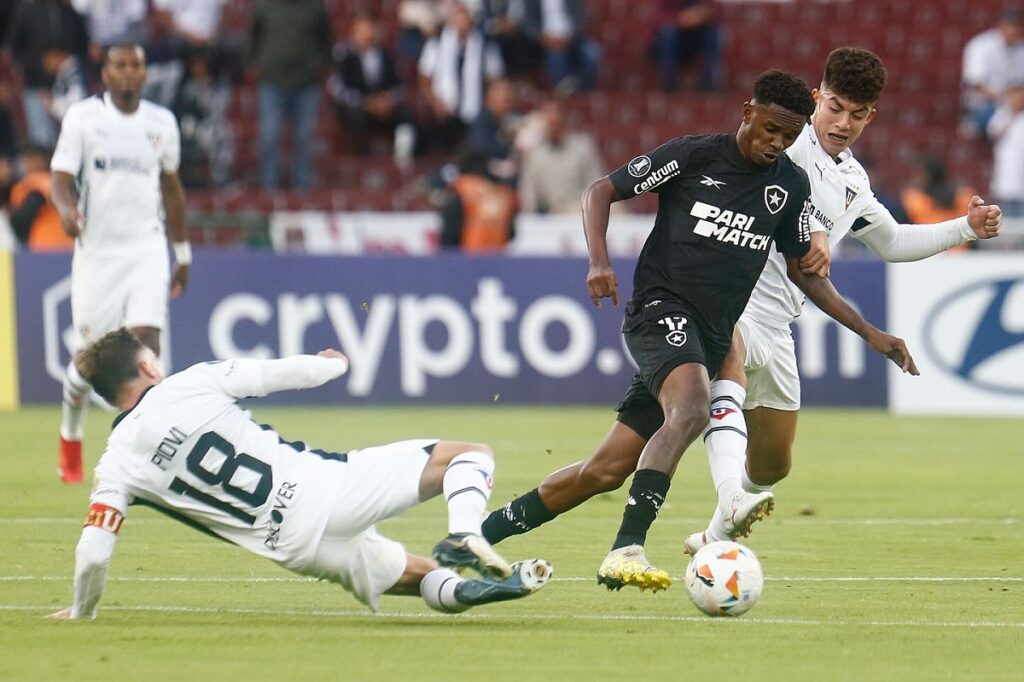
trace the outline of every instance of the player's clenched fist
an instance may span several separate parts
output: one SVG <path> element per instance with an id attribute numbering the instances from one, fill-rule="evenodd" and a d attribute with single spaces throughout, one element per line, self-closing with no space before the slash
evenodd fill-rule
<path id="1" fill-rule="evenodd" d="M 969 226 L 979 239 L 986 239 L 998 236 L 1001 228 L 1001 209 L 996 205 L 986 205 L 981 197 L 974 195 L 969 202 L 967 217 Z"/>
<path id="2" fill-rule="evenodd" d="M 617 279 L 610 265 L 591 265 L 587 278 L 588 293 L 595 306 L 601 307 L 600 299 L 611 297 L 614 306 L 619 306 L 619 301 L 617 289 Z"/>

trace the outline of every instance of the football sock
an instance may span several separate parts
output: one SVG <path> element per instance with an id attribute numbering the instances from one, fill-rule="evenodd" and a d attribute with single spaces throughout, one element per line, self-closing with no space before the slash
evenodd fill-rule
<path id="1" fill-rule="evenodd" d="M 60 429 L 60 436 L 66 440 L 79 441 L 83 438 L 84 415 L 88 396 L 92 388 L 80 375 L 73 361 L 68 363 L 63 381 L 63 396 L 62 419 Z"/>
<path id="2" fill-rule="evenodd" d="M 464 580 L 459 574 L 448 568 L 438 568 L 426 574 L 420 582 L 420 593 L 427 605 L 434 610 L 446 613 L 456 613 L 467 610 L 469 606 L 458 601 L 455 595 L 455 588 Z"/>
<path id="3" fill-rule="evenodd" d="M 455 457 L 449 463 L 442 482 L 443 491 L 448 509 L 448 529 L 450 534 L 465 533 L 479 535 L 481 531 L 481 520 L 491 493 L 494 462 L 493 457 L 481 452 L 465 452 Z"/>
<path id="4" fill-rule="evenodd" d="M 482 536 L 491 544 L 495 544 L 513 535 L 525 533 L 555 518 L 557 514 L 552 513 L 545 506 L 536 488 L 516 498 L 506 504 L 503 508 L 492 511 L 482 523 Z"/>
<path id="5" fill-rule="evenodd" d="M 709 423 L 704 432 L 704 436 L 712 478 L 719 498 L 719 504 L 727 503 L 733 495 L 742 489 L 742 478 L 745 467 L 747 440 L 746 426 L 742 408 L 746 395 L 745 389 L 736 382 L 725 380 L 719 380 L 711 383 L 711 411 Z"/>
<path id="6" fill-rule="evenodd" d="M 621 524 L 612 549 L 616 549 L 630 545 L 643 545 L 646 539 L 646 535 L 667 495 L 672 480 L 666 473 L 652 469 L 642 469 L 635 472 L 631 485 Z"/>

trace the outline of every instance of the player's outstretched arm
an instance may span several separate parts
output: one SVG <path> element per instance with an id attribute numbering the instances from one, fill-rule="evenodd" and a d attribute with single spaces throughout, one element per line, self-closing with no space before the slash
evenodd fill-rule
<path id="1" fill-rule="evenodd" d="M 971 197 L 965 216 L 952 220 L 930 224 L 899 224 L 879 203 L 869 223 L 870 230 L 865 228 L 859 239 L 881 258 L 889 262 L 910 262 L 924 259 L 971 241 L 997 237 L 1001 229 L 1002 210 L 996 205 L 987 205 L 978 195 Z"/>
<path id="2" fill-rule="evenodd" d="M 125 518 L 116 508 L 98 503 L 92 503 L 75 554 L 76 559 L 73 592 L 74 592 L 73 605 L 49 615 L 54 619 L 92 619 L 96 617 L 97 606 L 104 589 L 108 570 L 115 548 L 118 532 Z"/>
<path id="3" fill-rule="evenodd" d="M 806 274 L 801 270 L 798 258 L 787 256 L 787 266 L 789 278 L 825 313 L 863 338 L 871 348 L 893 361 L 903 371 L 916 376 L 920 374 L 907 348 L 904 340 L 878 329 L 872 325 L 840 295 L 829 279 Z"/>
<path id="4" fill-rule="evenodd" d="M 171 275 L 170 296 L 175 299 L 183 293 L 189 280 L 191 259 L 191 249 L 188 241 L 185 222 L 185 195 L 178 174 L 174 172 L 163 172 L 160 176 L 161 192 L 165 215 L 167 235 L 175 254 L 175 264 Z"/>
<path id="5" fill-rule="evenodd" d="M 610 179 L 605 176 L 593 182 L 585 191 L 582 197 L 584 228 L 590 263 L 587 278 L 588 293 L 595 306 L 601 307 L 601 298 L 611 298 L 614 306 L 619 306 L 617 279 L 610 263 L 606 240 L 611 204 L 620 199 Z"/>
<path id="6" fill-rule="evenodd" d="M 270 360 L 244 359 L 229 360 L 210 365 L 210 371 L 215 372 L 222 390 L 233 398 L 256 397 L 279 391 L 314 388 L 322 385 L 345 374 L 349 367 L 349 359 L 336 350 L 328 349 L 316 355 L 299 355 Z"/>

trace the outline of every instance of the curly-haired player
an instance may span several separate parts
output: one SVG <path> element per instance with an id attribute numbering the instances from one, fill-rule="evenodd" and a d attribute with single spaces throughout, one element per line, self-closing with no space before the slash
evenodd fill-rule
<path id="1" fill-rule="evenodd" d="M 643 548 L 647 532 L 667 494 L 672 474 L 684 451 L 708 424 L 711 397 L 709 386 L 730 347 L 734 327 L 767 260 L 773 243 L 790 265 L 791 275 L 824 310 L 840 310 L 843 304 L 828 280 L 803 273 L 798 264 L 810 247 L 809 179 L 782 151 L 795 142 L 814 109 L 813 97 L 801 80 L 783 72 L 769 71 L 757 78 L 752 99 L 744 104 L 738 133 L 677 138 L 634 160 L 591 185 L 583 196 L 584 218 L 591 264 L 586 285 L 596 306 L 606 296 L 618 303 L 616 279 L 609 263 L 605 240 L 610 203 L 649 191 L 660 194 L 657 220 L 635 268 L 633 296 L 627 306 L 623 328 L 626 344 L 640 370 L 618 408 L 618 419 L 594 456 L 549 475 L 538 487 L 488 516 L 483 534 L 494 542 L 540 525 L 601 492 L 616 489 L 635 471 L 620 530 L 598 573 L 598 581 L 613 590 L 628 585 L 657 590 L 671 585 L 670 575 L 649 565 Z"/>

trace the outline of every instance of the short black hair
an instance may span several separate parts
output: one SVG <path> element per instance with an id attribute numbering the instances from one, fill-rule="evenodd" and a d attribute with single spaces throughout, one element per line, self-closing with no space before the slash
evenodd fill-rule
<path id="1" fill-rule="evenodd" d="M 761 72 L 755 82 L 753 96 L 755 102 L 762 105 L 775 104 L 788 110 L 808 118 L 814 112 L 815 104 L 810 91 L 804 82 L 792 74 L 774 69 Z"/>
<path id="2" fill-rule="evenodd" d="M 109 60 L 111 50 L 120 49 L 141 50 L 144 62 L 146 57 L 145 49 L 142 44 L 135 42 L 127 41 L 123 41 L 104 46 L 102 49 L 101 66 L 106 66 Z"/>
<path id="3" fill-rule="evenodd" d="M 887 82 L 887 72 L 880 58 L 871 51 L 856 47 L 840 47 L 832 51 L 828 57 L 822 81 L 823 86 L 840 96 L 858 104 L 874 104 L 879 100 Z"/>
<path id="4" fill-rule="evenodd" d="M 145 347 L 135 334 L 126 328 L 123 328 L 110 332 L 88 346 L 75 357 L 75 364 L 80 374 L 104 400 L 113 405 L 122 387 L 130 381 L 139 377 L 138 362 L 138 355 Z"/>

